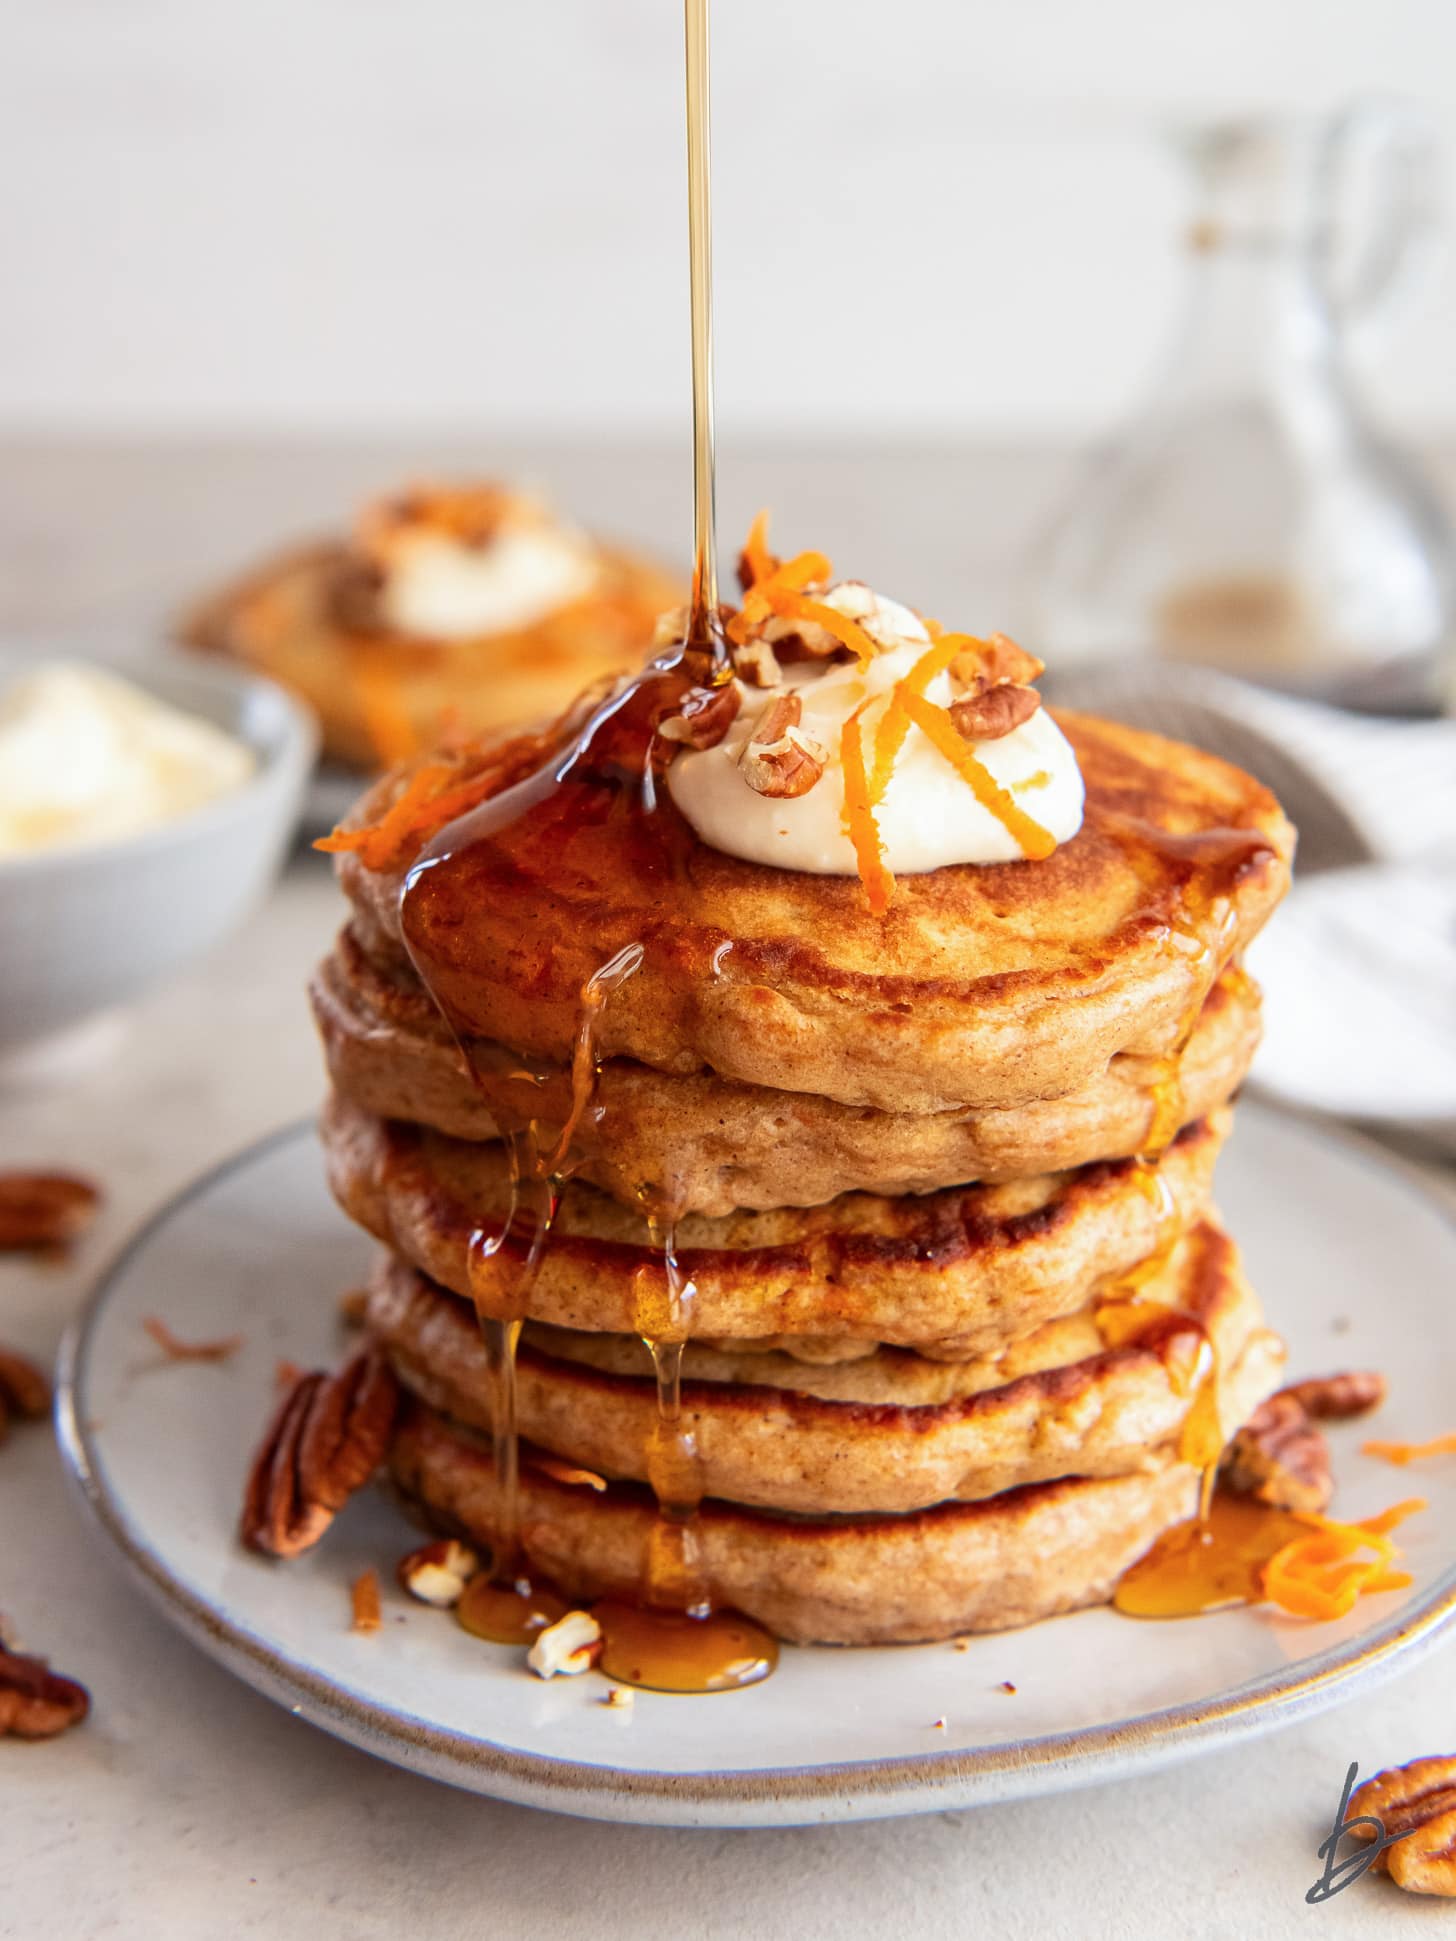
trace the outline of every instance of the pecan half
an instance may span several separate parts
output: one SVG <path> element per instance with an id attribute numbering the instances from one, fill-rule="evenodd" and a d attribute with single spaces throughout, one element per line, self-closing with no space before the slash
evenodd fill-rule
<path id="1" fill-rule="evenodd" d="M 1001 681 L 952 702 L 949 708 L 951 719 L 961 735 L 969 741 L 982 742 L 1000 739 L 1025 723 L 1040 707 L 1040 696 L 1034 688 Z"/>
<path id="2" fill-rule="evenodd" d="M 1269 1398 L 1234 1436 L 1225 1455 L 1220 1476 L 1229 1489 L 1272 1507 L 1303 1512 L 1322 1512 L 1328 1505 L 1333 1489 L 1328 1449 L 1323 1435 L 1294 1396 L 1285 1391 Z"/>
<path id="3" fill-rule="evenodd" d="M 1396 1842 L 1379 1853 L 1371 1871 L 1388 1872 L 1394 1882 L 1408 1891 L 1456 1897 L 1456 1756 L 1432 1756 L 1381 1772 L 1359 1786 L 1350 1797 L 1348 1818 L 1371 1815 L 1383 1824 L 1386 1837 Z M 1351 1828 L 1356 1837 L 1367 1842 L 1375 1837 L 1372 1829 Z"/>
<path id="4" fill-rule="evenodd" d="M 6 1438 L 12 1418 L 41 1419 L 47 1414 L 50 1404 L 50 1392 L 47 1378 L 36 1365 L 16 1352 L 0 1348 L 0 1442 Z"/>
<path id="5" fill-rule="evenodd" d="M 369 1300 L 368 1289 L 358 1288 L 347 1291 L 339 1297 L 338 1309 L 341 1324 L 348 1328 L 356 1328 L 364 1326 Z"/>
<path id="6" fill-rule="evenodd" d="M 0 1173 L 0 1251 L 27 1251 L 64 1247 L 79 1238 L 92 1223 L 101 1205 L 102 1193 L 91 1181 L 69 1174 L 13 1171 Z"/>
<path id="7" fill-rule="evenodd" d="M 1295 1398 L 1311 1418 L 1317 1420 L 1345 1420 L 1361 1416 L 1381 1406 L 1386 1398 L 1387 1386 L 1385 1377 L 1377 1371 L 1355 1371 L 1317 1378 L 1310 1378 L 1290 1385 L 1282 1392 Z"/>
<path id="8" fill-rule="evenodd" d="M 987 687 L 1006 682 L 1024 685 L 1034 682 L 1044 670 L 1044 663 L 1002 633 L 996 633 L 983 643 L 962 650 L 951 663 L 952 678 L 970 689 L 979 684 Z"/>
<path id="9" fill-rule="evenodd" d="M 741 698 L 736 686 L 729 684 L 715 688 L 694 688 L 684 697 L 678 713 L 666 717 L 658 724 L 658 732 L 664 739 L 686 745 L 696 750 L 710 749 L 720 743 L 740 710 Z"/>
<path id="10" fill-rule="evenodd" d="M 0 1649 L 0 1737 L 8 1735 L 29 1740 L 48 1739 L 82 1720 L 89 1710 L 89 1695 L 82 1684 L 50 1671 L 44 1660 Z"/>
<path id="11" fill-rule="evenodd" d="M 390 1365 L 378 1348 L 370 1345 L 332 1376 L 317 1371 L 303 1375 L 282 1400 L 256 1455 L 245 1492 L 240 1533 L 247 1548 L 278 1557 L 293 1557 L 316 1543 L 347 1499 L 372 1476 L 385 1455 L 397 1403 L 397 1383 Z"/>
<path id="12" fill-rule="evenodd" d="M 795 798 L 808 792 L 822 775 L 828 752 L 798 727 L 803 704 L 797 694 L 788 694 L 774 701 L 765 711 L 744 749 L 739 765 L 746 781 L 757 793 L 774 798 Z"/>

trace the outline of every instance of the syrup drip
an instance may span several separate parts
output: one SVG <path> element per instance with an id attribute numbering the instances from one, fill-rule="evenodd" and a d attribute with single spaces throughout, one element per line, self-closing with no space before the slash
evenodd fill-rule
<path id="1" fill-rule="evenodd" d="M 1262 1578 L 1266 1565 L 1285 1544 L 1309 1534 L 1309 1524 L 1287 1513 L 1218 1489 L 1205 1501 L 1200 1514 L 1171 1527 L 1122 1577 L 1113 1599 L 1115 1608 L 1131 1617 L 1168 1618 L 1196 1615 L 1228 1606 L 1263 1602 Z"/>
<path id="2" fill-rule="evenodd" d="M 1211 1339 L 1200 1321 L 1186 1310 L 1148 1297 L 1146 1289 L 1164 1272 L 1181 1237 L 1179 1211 L 1171 1186 L 1154 1165 L 1140 1159 L 1137 1177 L 1159 1206 L 1164 1222 L 1163 1238 L 1146 1258 L 1105 1283 L 1094 1314 L 1105 1347 L 1116 1348 L 1142 1341 L 1163 1332 L 1194 1335 L 1196 1345 L 1191 1356 L 1168 1358 L 1169 1379 L 1176 1393 L 1192 1397 L 1180 1431 L 1178 1457 L 1202 1471 L 1199 1517 L 1207 1516 L 1224 1441 L 1219 1410 L 1217 1356 Z"/>
<path id="3" fill-rule="evenodd" d="M 613 816 L 626 826 L 626 867 L 655 889 L 680 870 L 680 824 L 656 787 L 666 758 L 656 728 L 691 688 L 732 678 L 718 615 L 714 501 L 709 205 L 707 0 L 684 0 L 693 371 L 695 541 L 692 602 L 685 639 L 598 706 L 572 739 L 544 743 L 545 765 L 438 832 L 408 874 L 401 897 L 401 928 L 415 969 L 455 1035 L 479 1084 L 481 1055 L 510 1065 L 508 1077 L 540 1092 L 550 1074 L 508 1054 L 484 1050 L 474 1003 L 482 972 L 518 973 L 520 965 L 461 961 L 461 915 L 476 898 L 519 896 L 524 873 L 569 860 L 572 834 Z M 674 1246 L 666 1194 L 646 1215 L 655 1260 L 640 1278 L 638 1328 L 654 1360 L 658 1412 L 646 1466 L 659 1502 L 643 1592 L 649 1609 L 613 1605 L 613 1628 L 631 1665 L 602 1662 L 614 1677 L 667 1690 L 720 1690 L 768 1675 L 777 1651 L 768 1635 L 731 1613 L 710 1617 L 698 1572 L 695 1516 L 702 1492 L 696 1444 L 682 1420 L 680 1370 L 693 1293 Z M 642 964 L 646 940 L 625 943 L 581 990 L 577 1012 L 569 1112 L 556 1129 L 528 1116 L 506 1125 L 496 1097 L 492 1109 L 510 1154 L 512 1195 L 501 1231 L 475 1234 L 470 1247 L 470 1284 L 484 1333 L 490 1375 L 498 1508 L 494 1590 L 477 1592 L 476 1605 L 515 1638 L 541 1596 L 517 1574 L 519 1494 L 515 1415 L 515 1350 L 564 1184 L 574 1171 L 576 1137 L 594 1112 L 601 1017 L 608 998 Z"/>
<path id="4" fill-rule="evenodd" d="M 696 1619 L 613 1600 L 592 1607 L 605 1636 L 597 1670 L 622 1684 L 670 1693 L 704 1693 L 737 1689 L 768 1678 L 778 1663 L 779 1642 L 758 1624 L 735 1613 L 723 1612 Z"/>
<path id="5" fill-rule="evenodd" d="M 635 1289 L 637 1329 L 654 1363 L 657 1411 L 646 1460 L 647 1477 L 657 1499 L 659 1513 L 650 1538 L 645 1594 L 648 1605 L 702 1619 L 711 1605 L 699 1571 L 696 1514 L 704 1491 L 696 1435 L 682 1420 L 681 1364 L 696 1288 L 678 1261 L 672 1225 L 649 1217 L 649 1230 L 662 1272 L 640 1272 Z"/>
<path id="6" fill-rule="evenodd" d="M 1183 1058 L 1198 1024 L 1206 997 L 1220 971 L 1237 926 L 1237 913 L 1232 903 L 1215 898 L 1206 902 L 1205 914 L 1212 915 L 1217 908 L 1214 942 L 1208 942 L 1187 916 L 1169 926 L 1182 948 L 1194 952 L 1197 965 L 1197 982 L 1194 996 L 1180 1020 L 1171 1051 L 1157 1058 L 1150 1088 L 1150 1117 L 1142 1148 L 1144 1156 L 1158 1156 L 1171 1143 L 1188 1118 L 1182 1072 Z M 1185 913 L 1189 899 L 1184 891 Z"/>
<path id="7" fill-rule="evenodd" d="M 1232 893 L 1243 877 L 1272 860 L 1276 852 L 1259 830 L 1220 826 L 1178 835 L 1142 818 L 1107 810 L 1101 822 L 1159 899 L 1169 890 L 1169 872 L 1178 872 L 1176 913 L 1170 918 L 1160 914 L 1156 920 L 1173 954 L 1195 960 L 1195 996 L 1180 1019 L 1171 1051 L 1152 1060 L 1149 1121 L 1142 1148 L 1144 1155 L 1157 1156 L 1171 1141 L 1187 1117 L 1180 1070 L 1182 1058 L 1195 1029 L 1207 994 L 1228 959 L 1238 927 L 1238 915 Z"/>
<path id="8" fill-rule="evenodd" d="M 456 1619 L 466 1631 L 489 1642 L 527 1646 L 543 1630 L 563 1617 L 570 1607 L 566 1599 L 551 1588 L 520 1578 L 504 1583 L 484 1571 L 470 1580 L 455 1608 Z"/>

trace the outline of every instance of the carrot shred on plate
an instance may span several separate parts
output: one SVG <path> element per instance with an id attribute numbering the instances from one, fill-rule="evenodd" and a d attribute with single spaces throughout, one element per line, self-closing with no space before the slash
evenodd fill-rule
<path id="1" fill-rule="evenodd" d="M 1413 1443 L 1398 1441 L 1368 1440 L 1362 1444 L 1362 1453 L 1402 1467 L 1421 1459 L 1443 1455 L 1456 1454 L 1456 1433 L 1447 1433 L 1422 1443 Z"/>
<path id="2" fill-rule="evenodd" d="M 1361 1596 L 1404 1588 L 1412 1581 L 1409 1573 L 1391 1568 L 1400 1553 L 1389 1532 L 1426 1505 L 1423 1499 L 1408 1499 L 1373 1517 L 1346 1524 L 1322 1516 L 1302 1515 L 1297 1519 L 1310 1529 L 1279 1548 L 1264 1567 L 1261 1585 L 1265 1598 L 1290 1615 L 1326 1622 L 1347 1615 Z"/>

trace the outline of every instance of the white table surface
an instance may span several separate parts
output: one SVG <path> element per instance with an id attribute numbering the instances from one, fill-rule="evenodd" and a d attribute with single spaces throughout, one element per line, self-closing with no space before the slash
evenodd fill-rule
<path id="1" fill-rule="evenodd" d="M 1456 1653 L 1448 1646 L 1392 1682 L 1303 1726 L 1139 1780 L 1014 1805 L 853 1827 L 746 1833 L 613 1828 L 496 1804 L 415 1778 L 334 1742 L 245 1688 L 176 1636 L 124 1581 L 68 1494 L 46 1429 L 23 1427 L 0 1454 L 0 1607 L 26 1643 L 92 1689 L 90 1721 L 51 1743 L 0 1742 L 0 1934 L 9 1937 L 288 1937 L 619 1936 L 910 1936 L 929 1941 L 995 1930 L 1019 1936 L 1341 1936 L 1428 1931 L 1456 1917 L 1447 1904 L 1415 1901 L 1368 1877 L 1318 1909 L 1303 1902 L 1349 1761 L 1364 1772 L 1456 1745 Z M 315 1107 L 321 1074 L 300 985 L 338 920 L 339 905 L 323 864 L 301 860 L 240 938 L 132 1011 L 116 1055 L 60 1086 L 0 1096 L 0 1166 L 62 1165 L 94 1174 L 109 1195 L 104 1215 L 71 1264 L 59 1269 L 0 1259 L 0 1340 L 47 1361 L 98 1269 L 155 1203 L 234 1148 Z M 63 609 L 9 585 L 9 617 L 86 619 L 71 578 Z M 126 591 L 143 604 L 174 589 L 165 563 L 131 560 Z M 69 454 L 47 477 L 98 478 L 109 497 L 116 475 Z M 57 563 L 34 522 L 22 548 Z M 1456 1202 L 1448 1174 L 1431 1181 Z"/>

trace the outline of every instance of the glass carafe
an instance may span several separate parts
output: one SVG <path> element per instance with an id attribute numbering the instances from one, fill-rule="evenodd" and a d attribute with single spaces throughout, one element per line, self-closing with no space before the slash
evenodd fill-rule
<path id="1" fill-rule="evenodd" d="M 1189 230 L 1189 282 L 1180 332 L 1148 407 L 1112 450 L 1090 467 L 1030 563 L 1022 600 L 1024 634 L 1055 667 L 1102 656 L 1161 655 L 1368 706 L 1417 710 L 1437 700 L 1453 615 L 1452 549 L 1444 517 L 1417 465 L 1371 427 L 1347 370 L 1347 334 L 1381 309 L 1430 227 L 1430 146 L 1422 118 L 1397 104 L 1361 102 L 1326 123 L 1256 120 L 1205 125 L 1179 137 L 1198 184 L 1197 214 Z"/>

